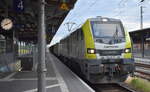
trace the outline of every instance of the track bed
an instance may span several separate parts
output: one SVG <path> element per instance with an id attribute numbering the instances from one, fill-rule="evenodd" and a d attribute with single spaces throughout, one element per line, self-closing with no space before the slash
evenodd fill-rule
<path id="1" fill-rule="evenodd" d="M 95 88 L 95 92 L 137 92 L 129 88 L 122 85 L 115 83 L 117 84 L 100 84 L 92 85 L 93 87 L 94 90 Z"/>

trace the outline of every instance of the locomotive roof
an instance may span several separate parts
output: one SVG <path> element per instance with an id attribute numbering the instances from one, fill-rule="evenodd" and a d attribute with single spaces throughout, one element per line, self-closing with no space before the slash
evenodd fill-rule
<path id="1" fill-rule="evenodd" d="M 118 22 L 116 21 L 120 22 L 122 20 L 113 18 L 103 17 L 97 17 L 95 18 L 89 18 L 90 21 L 103 21 L 103 19 L 107 19 L 109 21 L 114 22 L 112 21 Z"/>
<path id="2" fill-rule="evenodd" d="M 119 19 L 112 18 L 97 16 L 99 17 L 93 18 L 89 18 L 79 27 L 75 30 L 74 30 L 69 34 L 64 37 L 59 41 L 61 41 L 65 39 L 69 36 L 71 35 L 79 29 L 85 24 L 87 20 L 94 21 L 102 21 L 102 19 L 108 19 L 108 21 L 114 22 L 112 21 L 117 22 L 121 22 L 121 20 Z"/>

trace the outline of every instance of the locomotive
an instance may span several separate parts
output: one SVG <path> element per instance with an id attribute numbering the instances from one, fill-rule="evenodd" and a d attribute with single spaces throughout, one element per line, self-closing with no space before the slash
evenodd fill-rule
<path id="1" fill-rule="evenodd" d="M 126 80 L 128 76 L 128 75 L 133 74 L 135 69 L 134 65 L 134 61 L 132 53 L 132 45 L 130 37 L 128 31 L 125 30 L 121 21 L 122 20 L 111 18 L 101 17 L 97 17 L 95 18 L 91 18 L 87 19 L 85 23 L 79 28 L 66 37 L 64 38 L 58 43 L 53 46 L 52 47 L 54 54 L 58 56 L 60 58 L 66 63 L 73 68 L 78 72 L 83 75 L 85 79 L 92 83 L 111 83 L 122 82 Z"/>

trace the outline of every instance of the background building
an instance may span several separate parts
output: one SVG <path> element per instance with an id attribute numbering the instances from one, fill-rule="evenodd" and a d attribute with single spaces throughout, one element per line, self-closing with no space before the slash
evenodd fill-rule
<path id="1" fill-rule="evenodd" d="M 133 49 L 134 55 L 135 57 L 139 57 L 150 58 L 150 28 L 144 28 L 146 29 L 137 30 L 130 32 L 130 35 L 133 41 Z"/>

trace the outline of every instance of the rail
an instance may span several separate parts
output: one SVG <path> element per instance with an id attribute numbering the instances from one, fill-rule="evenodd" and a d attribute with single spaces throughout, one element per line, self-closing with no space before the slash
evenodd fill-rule
<path id="1" fill-rule="evenodd" d="M 136 91 L 130 88 L 123 84 L 118 83 L 114 83 L 112 84 L 99 84 L 93 85 L 93 89 L 95 89 L 95 92 L 136 92 Z"/>
<path id="2" fill-rule="evenodd" d="M 135 66 L 147 68 L 150 68 L 150 64 L 143 63 L 139 62 L 137 62 L 136 61 Z"/>
<path id="3" fill-rule="evenodd" d="M 149 80 L 150 80 L 150 70 L 149 72 L 150 68 L 150 64 L 143 63 L 139 62 L 138 63 L 136 62 L 135 64 L 136 68 L 135 75 L 142 78 Z"/>

